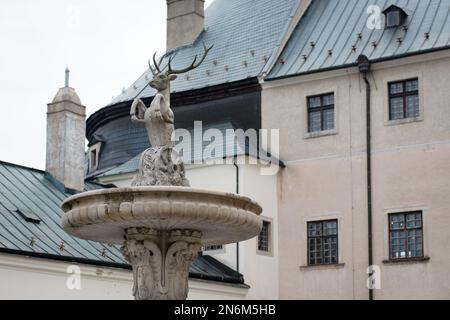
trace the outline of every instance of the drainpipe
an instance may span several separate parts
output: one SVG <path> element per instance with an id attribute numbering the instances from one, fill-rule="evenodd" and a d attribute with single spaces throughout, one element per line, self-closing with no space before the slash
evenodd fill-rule
<path id="1" fill-rule="evenodd" d="M 234 159 L 233 164 L 236 169 L 236 194 L 239 194 L 240 192 L 239 184 L 239 179 L 240 169 L 238 165 L 237 164 L 237 156 L 234 156 Z M 239 258 L 239 251 L 240 247 L 239 243 L 240 242 L 236 243 L 236 270 L 238 274 L 240 273 Z"/>
<path id="2" fill-rule="evenodd" d="M 363 77 L 366 87 L 366 137 L 367 155 L 366 153 L 367 161 L 367 184 L 368 216 L 368 261 L 369 269 L 373 264 L 373 246 L 372 223 L 372 165 L 371 152 L 372 154 L 371 145 L 372 145 L 371 140 L 371 86 L 368 77 L 371 67 L 370 62 L 366 55 L 362 55 L 358 57 L 358 64 L 359 70 Z M 374 294 L 373 289 L 369 289 L 369 300 L 374 300 Z"/>

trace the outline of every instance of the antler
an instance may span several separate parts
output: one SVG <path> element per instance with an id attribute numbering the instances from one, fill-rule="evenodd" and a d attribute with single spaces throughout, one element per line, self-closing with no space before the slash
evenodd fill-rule
<path id="1" fill-rule="evenodd" d="M 202 59 L 197 63 L 198 55 L 196 55 L 191 65 L 184 69 L 179 70 L 175 69 L 173 69 L 171 63 L 172 63 L 173 55 L 169 58 L 167 75 L 168 74 L 182 74 L 192 70 L 195 69 L 201 65 L 207 56 L 209 52 L 213 47 L 213 44 L 211 47 L 207 48 L 205 44 L 203 42 L 204 52 Z"/>
<path id="2" fill-rule="evenodd" d="M 153 75 L 155 76 L 161 73 L 167 66 L 162 69 L 161 70 L 161 65 L 164 59 L 168 54 L 168 53 L 163 54 L 160 58 L 159 61 L 156 61 L 156 57 L 157 53 L 155 52 L 153 56 L 153 67 L 150 60 L 148 61 L 149 67 Z"/>

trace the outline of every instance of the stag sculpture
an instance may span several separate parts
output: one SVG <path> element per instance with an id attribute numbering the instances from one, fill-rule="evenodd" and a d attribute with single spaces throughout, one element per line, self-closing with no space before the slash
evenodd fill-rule
<path id="1" fill-rule="evenodd" d="M 165 54 L 157 61 L 156 56 L 156 52 L 153 56 L 153 67 L 149 60 L 149 68 L 153 75 L 153 79 L 148 84 L 157 91 L 157 92 L 149 108 L 147 108 L 145 104 L 141 99 L 137 99 L 133 102 L 130 113 L 132 122 L 145 124 L 152 147 L 144 153 L 141 159 L 140 172 L 133 182 L 133 186 L 162 185 L 188 186 L 189 183 L 185 177 L 184 166 L 180 156 L 174 149 L 173 135 L 174 131 L 174 114 L 171 108 L 170 99 L 170 82 L 175 80 L 179 74 L 182 74 L 198 68 L 203 62 L 212 48 L 203 44 L 204 48 L 204 52 L 202 57 L 199 61 L 197 54 L 190 65 L 183 69 L 174 69 L 172 65 L 174 56 L 175 55 L 171 55 L 166 66 L 162 67 L 163 62 L 170 54 Z"/>

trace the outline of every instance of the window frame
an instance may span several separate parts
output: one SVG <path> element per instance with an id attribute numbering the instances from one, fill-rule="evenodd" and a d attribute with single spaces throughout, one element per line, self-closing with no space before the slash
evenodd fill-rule
<path id="1" fill-rule="evenodd" d="M 256 250 L 257 254 L 267 256 L 273 257 L 274 252 L 273 251 L 274 246 L 273 245 L 273 220 L 269 218 L 263 218 L 263 224 L 266 223 L 268 224 L 268 251 L 266 251 L 260 250 L 259 244 L 260 242 L 260 237 L 262 230 L 261 231 L 256 238 Z"/>
<path id="2" fill-rule="evenodd" d="M 258 236 L 258 251 L 262 252 L 266 252 L 266 253 L 270 252 L 270 232 L 271 224 L 269 221 L 265 220 L 263 220 L 263 226 Z M 261 249 L 261 245 L 262 239 L 261 241 L 262 236 L 261 236 L 264 230 L 264 229 L 266 225 L 267 231 L 267 250 L 265 250 Z"/>
<path id="3" fill-rule="evenodd" d="M 90 173 L 96 171 L 98 168 L 100 160 L 100 153 L 102 149 L 102 142 L 99 142 L 93 145 L 88 148 L 88 172 Z M 95 152 L 95 167 L 93 164 L 93 152 Z"/>
<path id="4" fill-rule="evenodd" d="M 424 241 L 425 243 L 424 234 L 424 212 L 421 210 L 417 210 L 415 211 L 411 211 L 388 213 L 388 240 L 389 256 L 388 261 L 394 262 L 415 260 L 420 259 L 426 259 Z M 421 230 L 421 235 L 422 239 L 421 248 L 422 255 L 420 256 L 410 257 L 406 256 L 397 258 L 393 257 L 392 244 L 392 237 L 391 232 L 399 231 L 400 230 L 391 230 L 391 217 L 395 216 L 399 216 L 404 215 L 405 227 L 400 231 L 416 230 Z M 421 227 L 407 228 L 407 221 L 406 216 L 413 214 L 419 214 L 420 212 L 421 218 Z M 406 235 L 405 240 L 405 252 L 408 253 L 408 238 Z"/>
<path id="5" fill-rule="evenodd" d="M 221 253 L 225 253 L 225 245 L 204 245 L 201 247 L 201 251 L 205 253 L 210 253 L 214 254 Z"/>
<path id="6" fill-rule="evenodd" d="M 310 267 L 331 266 L 335 266 L 339 265 L 339 257 L 340 259 L 339 250 L 339 219 L 327 219 L 329 220 L 308 221 L 307 224 L 307 237 L 306 241 L 307 245 L 307 266 Z M 336 239 L 336 262 L 332 263 L 325 263 L 325 262 L 313 264 L 311 263 L 310 254 L 310 239 L 313 238 L 322 238 L 322 240 L 325 238 L 323 235 L 323 225 L 329 222 L 336 222 L 336 235 L 332 236 L 326 236 L 330 238 L 333 237 L 337 238 Z M 317 224 L 320 223 L 321 225 L 322 230 L 321 234 L 322 234 L 320 237 L 310 237 L 309 234 L 309 228 L 310 224 Z M 325 259 L 323 255 L 324 251 L 324 242 L 322 241 L 322 260 L 324 261 Z"/>
<path id="7" fill-rule="evenodd" d="M 308 134 L 319 134 L 336 130 L 336 96 L 335 92 L 329 92 L 327 93 L 311 95 L 306 97 L 307 103 L 307 122 Z M 321 120 L 321 130 L 317 131 L 312 131 L 311 128 L 310 114 L 314 112 L 320 112 Z M 334 119 L 333 128 L 329 129 L 329 128 L 325 129 L 324 124 L 324 112 L 329 110 L 333 110 L 334 115 Z M 325 96 L 329 96 L 333 95 L 334 102 L 333 105 L 324 105 L 323 100 Z M 310 100 L 316 98 L 320 98 L 320 107 L 311 107 Z"/>
<path id="8" fill-rule="evenodd" d="M 95 149 L 90 150 L 90 168 L 97 168 L 98 166 L 98 160 L 97 149 L 93 148 Z"/>
<path id="9" fill-rule="evenodd" d="M 422 112 L 421 108 L 420 91 L 420 81 L 419 77 L 410 78 L 402 80 L 390 81 L 388 83 L 388 120 L 391 122 L 401 121 L 405 121 L 413 119 L 420 119 Z M 407 117 L 407 96 L 417 96 L 419 103 L 419 115 L 414 117 Z M 403 98 L 403 118 L 397 119 L 393 119 L 392 114 L 392 98 Z M 406 82 L 417 81 L 417 90 L 408 92 L 404 89 L 406 88 Z M 391 86 L 395 84 L 400 84 L 401 83 L 403 88 L 402 93 L 392 94 L 391 91 Z"/>

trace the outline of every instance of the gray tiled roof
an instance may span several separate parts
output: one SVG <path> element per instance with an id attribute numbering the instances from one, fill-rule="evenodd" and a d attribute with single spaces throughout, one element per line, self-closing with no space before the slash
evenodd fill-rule
<path id="1" fill-rule="evenodd" d="M 203 43 L 214 46 L 204 63 L 197 69 L 189 73 L 189 81 L 184 74 L 172 83 L 172 92 L 180 92 L 197 89 L 258 76 L 272 55 L 282 39 L 289 18 L 299 4 L 300 0 L 215 0 L 207 9 L 205 15 L 205 29 L 192 46 L 183 47 L 176 50 L 176 56 L 173 64 L 175 68 L 185 67 L 191 63 L 194 56 L 203 52 Z M 126 101 L 133 100 L 138 97 L 150 97 L 155 94 L 154 90 L 147 85 L 152 73 L 148 69 L 135 83 L 112 101 L 111 105 Z M 224 69 L 228 65 L 228 72 Z M 150 57 L 154 53 L 148 53 Z M 147 62 L 143 61 L 143 66 Z"/>
<path id="2" fill-rule="evenodd" d="M 313 2 L 297 26 L 278 62 L 272 70 L 268 79 L 272 79 L 353 65 L 360 54 L 366 54 L 369 59 L 374 61 L 388 59 L 440 49 L 449 48 L 450 44 L 450 1 L 446 0 L 349 0 L 313 0 Z M 367 8 L 371 5 L 377 5 L 382 11 L 392 5 L 397 5 L 406 11 L 409 16 L 406 21 L 407 31 L 402 27 L 391 29 L 384 29 L 384 18 L 381 29 L 370 30 L 367 26 L 368 17 Z M 311 41 L 315 43 L 314 47 L 311 46 Z M 351 46 L 355 46 L 354 52 Z M 332 50 L 331 56 L 328 50 Z M 429 38 L 424 37 L 428 34 Z"/>
<path id="3" fill-rule="evenodd" d="M 95 242 L 82 240 L 70 236 L 61 228 L 61 217 L 63 213 L 59 206 L 65 199 L 73 194 L 45 172 L 0 161 L 0 253 L 5 253 L 25 255 L 69 261 L 81 261 L 95 265 L 107 265 L 130 268 L 122 256 L 118 247 L 105 245 Z M 199 256 L 191 267 L 190 277 L 231 283 L 242 284 L 243 280 L 242 276 L 211 257 Z M 93 183 L 86 183 L 86 191 L 103 188 L 103 186 Z"/>

